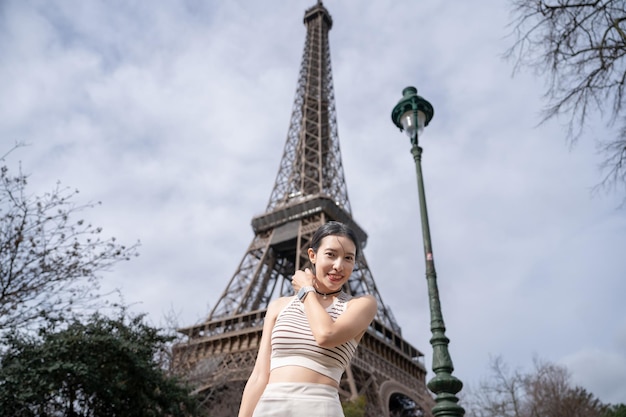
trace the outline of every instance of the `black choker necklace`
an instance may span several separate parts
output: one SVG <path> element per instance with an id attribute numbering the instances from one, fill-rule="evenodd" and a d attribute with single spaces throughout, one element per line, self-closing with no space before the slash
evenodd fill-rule
<path id="1" fill-rule="evenodd" d="M 333 292 L 327 293 L 323 293 L 315 289 L 315 292 L 318 294 L 322 295 L 324 300 L 327 299 L 327 296 L 337 294 L 341 292 L 343 290 L 341 289 Z"/>

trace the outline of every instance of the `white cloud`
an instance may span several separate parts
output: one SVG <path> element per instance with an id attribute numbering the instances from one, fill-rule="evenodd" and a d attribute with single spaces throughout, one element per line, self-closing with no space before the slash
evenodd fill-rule
<path id="1" fill-rule="evenodd" d="M 623 403 L 623 394 L 626 390 L 626 381 L 624 377 L 626 374 L 626 360 L 623 353 L 626 346 L 622 345 L 620 351 L 605 350 L 597 348 L 584 349 L 562 358 L 562 362 L 572 373 L 574 382 L 589 391 L 600 397 L 603 402 L 615 404 Z"/>

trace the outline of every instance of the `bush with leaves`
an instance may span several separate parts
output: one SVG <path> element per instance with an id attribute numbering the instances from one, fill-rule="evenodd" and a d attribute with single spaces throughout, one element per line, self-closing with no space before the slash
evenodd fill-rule
<path id="1" fill-rule="evenodd" d="M 18 417 L 41 416 L 70 416 L 93 417 L 124 416 L 128 417 L 159 416 L 185 417 L 201 415 L 201 408 L 186 386 L 164 370 L 159 360 L 167 350 L 171 337 L 163 335 L 160 330 L 146 324 L 142 315 L 130 317 L 122 311 L 116 319 L 108 318 L 97 314 L 90 316 L 87 321 L 74 319 L 67 323 L 52 322 L 40 329 L 38 336 L 28 332 L 14 331 L 4 336 L 3 344 L 5 348 L 0 363 L 0 408 L 2 415 Z"/>
<path id="2" fill-rule="evenodd" d="M 618 404 L 616 405 L 610 405 L 602 416 L 603 417 L 626 417 L 626 404 Z"/>
<path id="3" fill-rule="evenodd" d="M 365 415 L 366 406 L 367 402 L 365 396 L 358 396 L 357 398 L 343 402 L 342 406 L 345 417 L 364 417 Z"/>

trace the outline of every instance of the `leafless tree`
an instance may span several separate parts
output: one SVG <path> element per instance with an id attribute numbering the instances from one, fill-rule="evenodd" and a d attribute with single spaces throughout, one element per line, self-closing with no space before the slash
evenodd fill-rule
<path id="1" fill-rule="evenodd" d="M 526 373 L 517 370 L 511 371 L 500 357 L 492 358 L 490 366 L 491 373 L 489 378 L 482 381 L 477 388 L 468 387 L 464 400 L 468 417 L 601 417 L 606 410 L 606 406 L 582 387 L 572 385 L 570 375 L 566 367 L 535 359 L 533 371 Z"/>
<path id="2" fill-rule="evenodd" d="M 626 192 L 626 115 L 624 111 L 624 92 L 626 80 L 626 0 L 511 0 L 513 5 L 514 44 L 504 55 L 514 61 L 516 70 L 522 67 L 532 67 L 541 75 L 546 74 L 548 81 L 545 96 L 547 104 L 543 112 L 542 122 L 563 115 L 568 121 L 567 139 L 573 144 L 581 137 L 595 115 L 603 116 L 608 127 L 614 128 L 615 134 L 609 138 L 596 138 L 603 159 L 600 165 L 604 176 L 595 189 L 615 190 L 622 187 Z"/>
<path id="3" fill-rule="evenodd" d="M 529 416 L 572 417 L 599 417 L 603 415 L 605 407 L 600 401 L 581 387 L 571 385 L 569 372 L 565 367 L 542 361 L 535 359 L 535 372 L 527 375 L 525 379 L 525 387 L 527 394 Z"/>
<path id="4" fill-rule="evenodd" d="M 510 370 L 501 357 L 494 357 L 490 363 L 490 378 L 482 380 L 477 389 L 467 388 L 464 399 L 469 416 L 480 417 L 521 417 L 525 415 L 520 411 L 525 399 L 524 382 L 524 375 L 516 370 Z"/>
<path id="5" fill-rule="evenodd" d="M 0 332 L 16 326 L 25 327 L 44 319 L 57 319 L 71 311 L 84 307 L 93 306 L 100 301 L 98 273 L 106 270 L 116 263 L 137 255 L 138 243 L 128 246 L 118 244 L 114 238 L 104 239 L 99 236 L 103 230 L 78 217 L 83 210 L 93 207 L 93 204 L 76 204 L 73 199 L 77 192 L 57 185 L 51 192 L 38 196 L 28 195 L 27 190 L 27 176 L 20 171 L 17 175 L 12 175 L 4 164 L 0 169 Z M 5 162 L 2 156 L 0 163 Z"/>

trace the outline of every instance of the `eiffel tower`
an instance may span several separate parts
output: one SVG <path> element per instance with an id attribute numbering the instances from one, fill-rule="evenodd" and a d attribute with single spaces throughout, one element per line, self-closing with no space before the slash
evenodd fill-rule
<path id="1" fill-rule="evenodd" d="M 333 23 L 332 18 L 320 0 L 305 12 L 304 21 L 307 32 L 294 105 L 286 142 L 275 183 L 265 213 L 252 219 L 254 237 L 234 275 L 204 323 L 178 329 L 187 339 L 174 347 L 174 365 L 195 388 L 214 417 L 235 415 L 245 383 L 253 368 L 262 331 L 263 321 L 269 302 L 276 297 L 292 295 L 291 276 L 308 263 L 307 249 L 312 235 L 319 226 L 330 220 L 342 222 L 352 227 L 365 247 L 367 235 L 353 218 L 345 182 L 338 137 L 328 35 Z M 390 310 L 382 300 L 364 256 L 360 256 L 344 291 L 354 296 L 371 293 L 378 301 L 378 313 L 360 343 L 356 354 L 342 379 L 339 390 L 342 401 L 365 396 L 367 416 L 429 416 L 434 401 L 425 384 L 426 371 L 422 361 L 423 354 L 402 338 L 401 329 Z"/>

